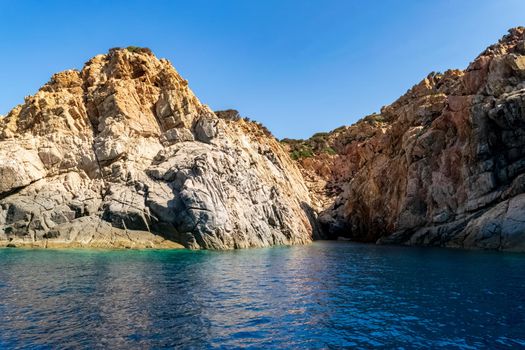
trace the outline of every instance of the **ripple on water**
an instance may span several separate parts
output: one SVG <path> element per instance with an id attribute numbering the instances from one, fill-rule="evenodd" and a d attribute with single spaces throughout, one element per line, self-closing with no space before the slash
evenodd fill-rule
<path id="1" fill-rule="evenodd" d="M 0 249 L 0 348 L 56 347 L 69 348 L 148 348 L 171 347 L 217 348 L 288 348 L 395 347 L 454 348 L 464 349 L 525 347 L 525 255 L 360 245 L 343 242 L 320 242 L 308 246 L 272 248 L 225 252 L 44 250 Z"/>

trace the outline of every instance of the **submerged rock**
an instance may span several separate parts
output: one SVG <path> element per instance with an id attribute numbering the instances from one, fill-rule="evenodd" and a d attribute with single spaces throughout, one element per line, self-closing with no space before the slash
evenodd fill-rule
<path id="1" fill-rule="evenodd" d="M 305 243 L 312 239 L 313 231 L 309 196 L 299 171 L 275 139 L 267 135 L 255 124 L 242 120 L 222 120 L 199 101 L 167 60 L 159 60 L 147 50 L 112 49 L 107 55 L 99 55 L 90 60 L 81 71 L 68 71 L 57 74 L 35 94 L 0 120 L 0 240 L 3 244 L 44 246 L 173 247 L 175 241 L 191 249 L 224 249 Z"/>

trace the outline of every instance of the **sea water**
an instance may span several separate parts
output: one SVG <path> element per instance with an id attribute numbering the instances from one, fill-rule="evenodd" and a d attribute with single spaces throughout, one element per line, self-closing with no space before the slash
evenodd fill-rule
<path id="1" fill-rule="evenodd" d="M 136 251 L 0 249 L 0 348 L 54 348 L 220 348 L 369 348 L 373 347 L 398 348 L 488 349 L 525 347 L 525 254 L 366 245 L 346 242 L 317 242 L 311 245 L 218 252 L 177 250 L 167 251 Z"/>

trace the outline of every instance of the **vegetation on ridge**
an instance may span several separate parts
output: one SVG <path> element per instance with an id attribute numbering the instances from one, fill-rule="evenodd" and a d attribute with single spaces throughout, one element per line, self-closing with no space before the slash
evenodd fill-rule
<path id="1" fill-rule="evenodd" d="M 152 50 L 146 47 L 130 46 L 129 46 L 126 48 L 129 52 L 134 53 L 141 53 L 152 54 Z"/>
<path id="2" fill-rule="evenodd" d="M 247 123 L 257 126 L 260 131 L 265 135 L 269 137 L 274 137 L 270 130 L 265 126 L 261 123 L 251 119 L 247 117 L 242 117 L 238 111 L 234 109 L 229 109 L 223 110 L 213 112 L 219 117 L 224 120 L 229 121 L 237 122 L 243 119 Z"/>
<path id="3" fill-rule="evenodd" d="M 125 48 L 128 51 L 132 53 L 143 53 L 153 55 L 153 53 L 151 49 L 146 47 L 133 46 L 129 46 Z M 109 51 L 121 50 L 124 48 L 118 47 L 113 47 L 115 48 L 111 48 Z"/>

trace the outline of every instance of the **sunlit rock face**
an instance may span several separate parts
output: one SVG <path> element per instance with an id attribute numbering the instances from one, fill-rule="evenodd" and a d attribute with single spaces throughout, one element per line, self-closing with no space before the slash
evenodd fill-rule
<path id="1" fill-rule="evenodd" d="M 345 236 L 355 240 L 370 242 L 525 251 L 525 103 L 525 28 L 514 28 L 498 43 L 488 48 L 463 71 L 455 70 L 431 74 L 392 104 L 383 108 L 379 114 L 368 116 L 352 126 L 340 128 L 328 134 L 306 141 L 314 154 L 299 154 L 299 162 L 313 192 L 323 189 L 324 212 L 319 216 L 330 237 Z M 305 146 L 288 140 L 287 144 L 291 152 Z M 335 152 L 322 152 L 328 146 Z"/>
<path id="2" fill-rule="evenodd" d="M 307 243 L 314 237 L 309 195 L 300 172 L 276 140 L 257 124 L 240 119 L 219 118 L 193 95 L 186 82 L 166 60 L 159 60 L 146 49 L 113 49 L 106 55 L 99 55 L 87 62 L 81 71 L 67 71 L 57 74 L 35 94 L 0 120 L 0 240 L 3 244 L 48 246 L 173 247 L 176 242 L 193 249 L 224 249 Z"/>
<path id="3" fill-rule="evenodd" d="M 525 28 L 516 28 L 474 60 L 467 69 L 432 73 L 392 104 L 352 125 L 316 135 L 308 140 L 283 140 L 279 144 L 263 126 L 240 117 L 234 110 L 214 113 L 197 99 L 168 61 L 155 58 L 148 49 L 115 49 L 89 60 L 81 71 L 67 71 L 54 75 L 48 84 L 0 120 L 0 244 L 9 245 L 127 247 L 176 247 L 180 244 L 191 249 L 225 249 L 306 243 L 315 238 L 344 236 L 356 241 L 525 251 Z"/>

